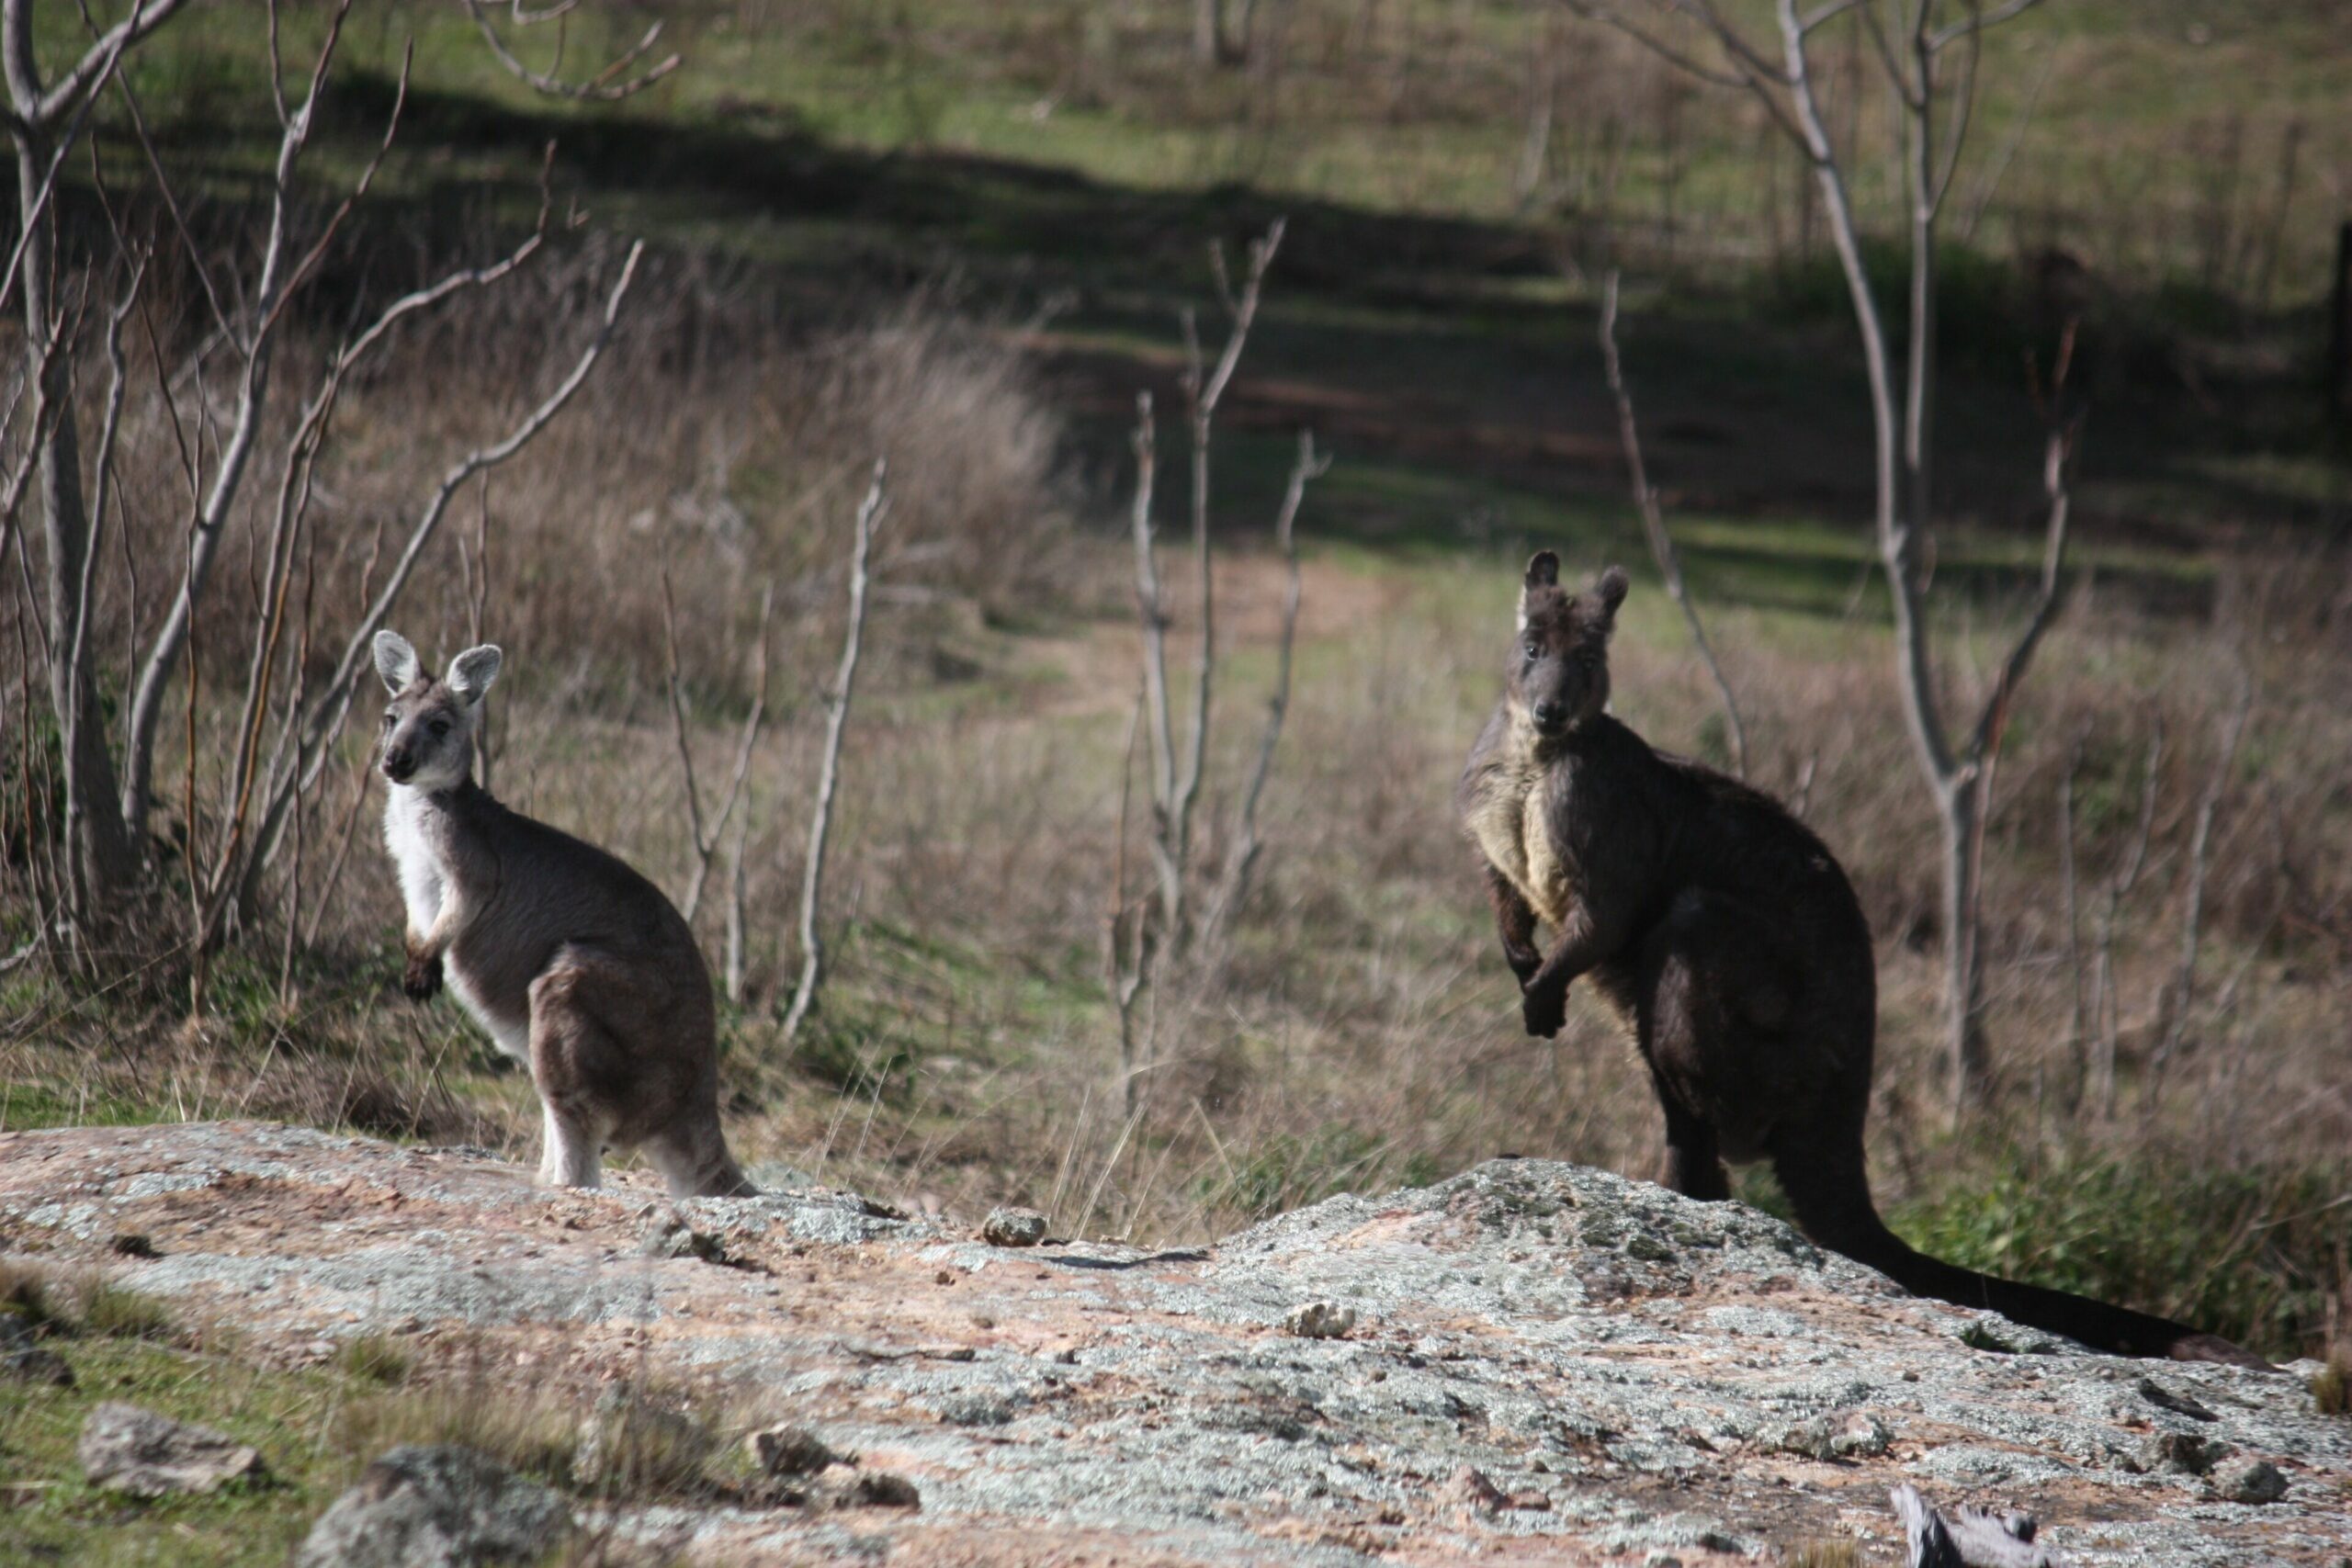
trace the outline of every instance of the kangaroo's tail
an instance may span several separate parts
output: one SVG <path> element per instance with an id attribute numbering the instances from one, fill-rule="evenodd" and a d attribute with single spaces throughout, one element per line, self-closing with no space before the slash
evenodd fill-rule
<path id="1" fill-rule="evenodd" d="M 1977 1272 L 1921 1254 L 1889 1230 L 1874 1209 L 1858 1137 L 1849 1154 L 1834 1154 L 1817 1145 L 1776 1153 L 1775 1168 L 1806 1235 L 1821 1245 L 1886 1274 L 1909 1292 L 1960 1305 L 1994 1311 L 2018 1322 L 2117 1355 L 2219 1362 L 2274 1371 L 2272 1364 L 2230 1341 L 2169 1320 L 2082 1296 Z"/>

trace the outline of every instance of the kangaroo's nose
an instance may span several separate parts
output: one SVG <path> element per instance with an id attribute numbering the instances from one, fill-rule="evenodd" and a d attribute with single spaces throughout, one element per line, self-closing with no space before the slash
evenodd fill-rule
<path id="1" fill-rule="evenodd" d="M 394 749 L 387 752 L 384 759 L 383 769 L 389 778 L 396 782 L 404 781 L 413 771 L 413 759 L 405 749 Z"/>
<path id="2" fill-rule="evenodd" d="M 1540 727 L 1548 728 L 1557 726 L 1565 716 L 1564 711 L 1558 704 L 1546 701 L 1538 703 L 1533 708 L 1533 716 Z"/>

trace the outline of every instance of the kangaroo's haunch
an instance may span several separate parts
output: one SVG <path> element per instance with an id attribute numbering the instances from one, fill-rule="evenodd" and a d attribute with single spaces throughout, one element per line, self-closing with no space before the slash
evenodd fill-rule
<path id="1" fill-rule="evenodd" d="M 1456 794 L 1462 823 L 1482 856 L 1505 959 L 1521 983 L 1522 1021 L 1532 1035 L 1556 1034 L 1572 983 L 1586 976 L 1634 1036 L 1666 1117 L 1666 1184 L 1695 1199 L 1729 1197 L 1723 1162 L 1770 1159 L 1805 1233 L 1818 1243 L 1885 1273 L 1911 1292 L 1991 1311 L 2113 1353 L 2269 1366 L 2232 1342 L 2149 1314 L 1962 1269 L 1916 1252 L 1884 1226 L 1870 1195 L 1863 1145 L 1875 1030 L 1875 966 L 1867 922 L 1844 871 L 1816 836 L 1767 795 L 1694 762 L 1657 752 L 1609 714 L 1608 644 L 1629 579 L 1613 566 L 1577 595 L 1559 586 L 1557 556 L 1545 550 L 1527 566 L 1504 697 L 1474 746 Z M 1537 944 L 1539 921 L 1555 932 L 1549 953 Z"/>

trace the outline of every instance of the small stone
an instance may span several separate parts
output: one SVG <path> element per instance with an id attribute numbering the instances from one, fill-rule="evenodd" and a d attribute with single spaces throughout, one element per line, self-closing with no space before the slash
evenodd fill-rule
<path id="1" fill-rule="evenodd" d="M 111 1402 L 98 1404 L 88 1416 L 77 1443 L 77 1455 L 92 1485 L 144 1499 L 185 1493 L 208 1494 L 232 1480 L 260 1478 L 267 1472 L 258 1451 L 210 1428 L 175 1420 L 135 1405 Z"/>
<path id="2" fill-rule="evenodd" d="M 2147 1377 L 2138 1381 L 2137 1389 L 2141 1395 L 2158 1407 L 2204 1422 L 2218 1421 L 2219 1416 L 2191 1397 L 2173 1393 Z"/>
<path id="3" fill-rule="evenodd" d="M 675 1211 L 655 1213 L 641 1229 L 637 1251 L 640 1257 L 661 1259 L 694 1258 L 717 1264 L 729 1261 L 723 1244 L 715 1235 L 695 1230 Z"/>
<path id="4" fill-rule="evenodd" d="M 137 1233 L 119 1233 L 111 1237 L 109 1249 L 117 1255 L 137 1258 L 153 1258 L 158 1255 L 152 1240 L 147 1235 Z"/>
<path id="5" fill-rule="evenodd" d="M 2144 1446 L 2144 1461 L 2148 1469 L 2161 1473 L 2203 1475 L 2211 1472 L 2218 1461 L 2230 1451 L 2228 1445 L 2194 1433 L 2166 1431 L 2154 1434 Z"/>
<path id="6" fill-rule="evenodd" d="M 1829 1423 L 1823 1417 L 1815 1417 L 1790 1425 L 1771 1439 L 1771 1446 L 1781 1451 L 1823 1460 L 1831 1458 Z"/>
<path id="7" fill-rule="evenodd" d="M 872 1472 L 861 1474 L 847 1491 L 843 1499 L 845 1505 L 854 1506 L 919 1509 L 921 1506 L 920 1492 L 912 1483 L 902 1476 L 888 1472 Z"/>
<path id="8" fill-rule="evenodd" d="M 1841 1421 L 1835 1423 L 1829 1439 L 1830 1450 L 1838 1457 L 1877 1457 L 1885 1454 L 1891 1446 L 1894 1435 L 1890 1427 L 1877 1416 L 1865 1412 L 1849 1412 Z"/>
<path id="9" fill-rule="evenodd" d="M 2259 1506 L 2277 1501 L 2285 1496 L 2289 1486 L 2285 1476 L 2270 1462 L 2245 1456 L 2216 1465 L 2207 1484 L 2210 1491 L 2223 1501 Z"/>
<path id="10" fill-rule="evenodd" d="M 1283 1331 L 1295 1337 L 1309 1338 L 1344 1338 L 1356 1325 L 1357 1314 L 1354 1309 L 1328 1300 L 1303 1303 L 1286 1314 L 1283 1321 Z"/>
<path id="11" fill-rule="evenodd" d="M 1046 1216 L 1033 1210 L 1014 1206 L 995 1209 L 988 1215 L 981 1228 L 981 1238 L 993 1247 L 1023 1247 L 1036 1246 L 1046 1238 L 1047 1228 Z"/>
<path id="12" fill-rule="evenodd" d="M 296 1568 L 475 1568 L 481 1564 L 540 1562 L 560 1546 L 574 1526 L 569 1508 L 555 1493 L 469 1450 L 451 1445 L 403 1445 L 377 1459 L 315 1523 L 295 1559 Z"/>
<path id="13" fill-rule="evenodd" d="M 1511 1506 L 1511 1499 L 1481 1472 L 1465 1464 L 1455 1472 L 1445 1490 L 1445 1499 L 1469 1510 L 1485 1514 L 1496 1513 Z"/>
<path id="14" fill-rule="evenodd" d="M 779 1425 L 751 1433 L 745 1443 L 756 1465 L 763 1474 L 778 1477 L 815 1474 L 833 1463 L 847 1461 L 832 1450 L 810 1430 L 799 1426 Z"/>

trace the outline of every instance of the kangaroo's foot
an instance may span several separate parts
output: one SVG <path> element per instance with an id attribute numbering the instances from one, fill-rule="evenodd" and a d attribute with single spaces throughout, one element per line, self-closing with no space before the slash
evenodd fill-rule
<path id="1" fill-rule="evenodd" d="M 699 1119 L 685 1128 L 670 1130 L 647 1139 L 640 1147 L 648 1162 L 660 1173 L 672 1198 L 758 1196 L 758 1189 L 750 1182 L 729 1151 L 714 1113 L 706 1121 Z"/>
<path id="2" fill-rule="evenodd" d="M 543 1153 L 537 1180 L 542 1186 L 589 1189 L 601 1187 L 601 1140 L 591 1131 L 543 1103 Z"/>

